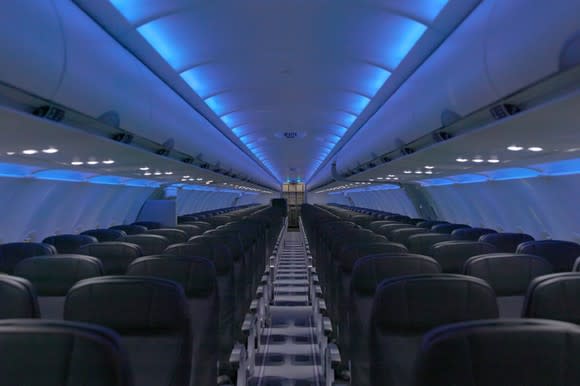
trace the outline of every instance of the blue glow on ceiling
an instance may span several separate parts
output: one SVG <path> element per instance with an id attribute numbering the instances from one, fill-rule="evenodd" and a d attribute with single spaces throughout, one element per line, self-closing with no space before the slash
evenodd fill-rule
<path id="1" fill-rule="evenodd" d="M 168 30 L 161 24 L 164 20 L 157 20 L 145 24 L 137 28 L 137 30 L 143 37 L 159 54 L 173 69 L 178 68 L 185 60 L 182 55 L 184 54 L 174 43 Z"/>
<path id="2" fill-rule="evenodd" d="M 34 178 L 40 179 L 44 179 L 61 181 L 80 182 L 85 180 L 93 174 L 84 173 L 76 171 L 68 170 L 56 170 L 44 170 L 34 173 Z"/>
<path id="3" fill-rule="evenodd" d="M 24 165 L 5 163 L 0 163 L 0 176 L 11 177 L 24 177 L 34 172 L 37 168 L 28 165 Z"/>
<path id="4" fill-rule="evenodd" d="M 492 170 L 484 173 L 489 176 L 490 179 L 495 180 L 506 180 L 528 178 L 540 176 L 538 172 L 534 170 L 525 168 L 506 168 L 502 169 Z"/>
<path id="5" fill-rule="evenodd" d="M 197 68 L 193 68 L 184 72 L 180 74 L 181 77 L 189 86 L 191 88 L 201 97 L 202 97 L 211 93 L 212 89 L 208 83 L 203 81 L 203 79 Z"/>
<path id="6" fill-rule="evenodd" d="M 431 0 L 426 4 L 422 3 L 420 4 L 421 8 L 421 12 L 425 14 L 425 16 L 429 18 L 430 21 L 433 21 L 440 13 L 447 4 L 449 0 Z"/>
<path id="7" fill-rule="evenodd" d="M 392 46 L 392 50 L 390 53 L 391 60 L 390 65 L 391 68 L 397 68 L 399 65 L 408 54 L 427 29 L 425 25 L 410 19 L 404 19 L 405 21 L 403 25 L 401 25 L 402 29 L 397 43 Z"/>
<path id="8" fill-rule="evenodd" d="M 460 174 L 462 175 L 457 175 L 449 177 L 450 178 L 455 181 L 455 182 L 464 184 L 467 183 L 474 183 L 487 181 L 488 179 L 489 178 L 484 175 L 472 174 Z"/>
<path id="9" fill-rule="evenodd" d="M 580 174 L 580 158 L 575 159 L 565 160 L 561 161 L 557 161 L 549 163 L 534 165 L 532 167 L 542 170 L 543 174 L 547 175 L 556 176 L 561 175 Z"/>

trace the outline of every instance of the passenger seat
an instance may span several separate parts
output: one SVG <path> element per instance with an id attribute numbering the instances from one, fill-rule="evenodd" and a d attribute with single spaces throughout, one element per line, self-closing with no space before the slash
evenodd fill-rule
<path id="1" fill-rule="evenodd" d="M 438 261 L 445 273 L 462 273 L 464 264 L 470 257 L 484 254 L 495 253 L 497 249 L 492 245 L 484 242 L 472 241 L 448 241 L 438 243 L 432 246 L 429 255 Z"/>
<path id="2" fill-rule="evenodd" d="M 49 244 L 54 246 L 59 254 L 73 254 L 78 252 L 79 248 L 85 245 L 100 242 L 97 238 L 92 236 L 86 235 L 62 234 L 48 237 L 43 240 L 43 243 Z"/>
<path id="3" fill-rule="evenodd" d="M 531 254 L 543 257 L 547 260 L 551 262 L 554 267 L 555 272 L 562 272 L 571 271 L 575 261 L 580 255 L 580 244 L 568 241 L 554 240 L 541 240 L 539 241 L 530 241 L 520 244 L 517 249 L 516 253 L 527 254 Z"/>
<path id="4" fill-rule="evenodd" d="M 25 318 L 39 318 L 40 314 L 35 291 L 33 285 L 26 279 L 19 277 L 2 274 L 0 274 L 0 319 Z M 0 371 L 0 383 L 2 373 Z"/>
<path id="5" fill-rule="evenodd" d="M 521 233 L 493 233 L 480 236 L 479 241 L 490 243 L 496 247 L 498 252 L 515 253 L 519 244 L 529 241 L 534 241 L 533 237 L 527 234 Z"/>
<path id="6" fill-rule="evenodd" d="M 99 258 L 101 261 L 106 275 L 124 274 L 130 263 L 137 258 L 142 256 L 142 250 L 138 245 L 124 242 L 105 242 L 101 243 L 97 243 L 84 245 L 79 249 L 78 254 L 82 254 Z"/>
<path id="7" fill-rule="evenodd" d="M 9 274 L 13 273 L 14 268 L 17 264 L 17 263 L 26 258 L 43 255 L 53 255 L 57 253 L 56 248 L 50 244 L 40 243 L 32 243 L 16 242 L 14 243 L 0 244 L 0 273 L 5 273 Z"/>
<path id="8" fill-rule="evenodd" d="M 580 324 L 580 272 L 569 272 L 567 273 L 558 273 L 539 277 L 533 280 L 529 287 L 526 297 L 522 316 L 529 318 L 536 318 L 551 319 Z"/>

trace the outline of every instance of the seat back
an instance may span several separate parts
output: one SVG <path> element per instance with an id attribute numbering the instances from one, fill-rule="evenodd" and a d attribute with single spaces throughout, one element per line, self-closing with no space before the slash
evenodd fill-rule
<path id="1" fill-rule="evenodd" d="M 470 228 L 470 226 L 465 224 L 436 224 L 431 227 L 431 231 L 438 233 L 442 233 L 451 234 L 454 230 L 461 229 Z"/>
<path id="2" fill-rule="evenodd" d="M 202 231 L 202 233 L 206 231 L 214 228 L 214 226 L 208 222 L 202 221 L 192 221 L 194 222 L 189 222 L 186 224 L 190 225 L 194 225 L 201 229 Z"/>
<path id="3" fill-rule="evenodd" d="M 578 300 L 580 297 L 580 273 L 576 272 L 570 272 L 568 273 L 556 273 L 535 278 L 529 286 L 524 305 L 522 315 L 528 318 L 536 318 L 551 319 L 580 324 L 580 303 Z"/>
<path id="4" fill-rule="evenodd" d="M 102 263 L 105 275 L 124 274 L 129 264 L 135 259 L 142 256 L 141 248 L 138 245 L 125 242 L 104 242 L 100 243 L 88 244 L 81 247 L 78 253 L 99 258 Z"/>
<path id="5" fill-rule="evenodd" d="M 575 261 L 580 255 L 580 244 L 568 241 L 558 240 L 541 240 L 537 241 L 531 241 L 525 242 L 519 245 L 515 253 L 538 255 L 549 261 L 554 267 L 554 272 L 562 272 L 571 271 Z"/>
<path id="6" fill-rule="evenodd" d="M 19 242 L 15 243 L 0 244 L 0 273 L 4 273 L 11 274 L 18 262 L 26 258 L 44 255 L 53 255 L 57 253 L 55 247 L 49 244 L 41 243 L 24 243 Z"/>
<path id="7" fill-rule="evenodd" d="M 352 272 L 348 311 L 349 318 L 347 322 L 348 333 L 349 351 L 345 353 L 351 360 L 351 376 L 353 385 L 368 386 L 370 382 L 369 372 L 370 368 L 369 348 L 370 332 L 370 320 L 375 290 L 382 280 L 403 275 L 434 274 L 441 272 L 439 264 L 431 258 L 426 256 L 409 254 L 391 255 L 379 255 L 363 257 L 356 262 Z"/>
<path id="8" fill-rule="evenodd" d="M 424 233 L 422 234 L 417 234 L 409 236 L 407 240 L 407 246 L 410 252 L 413 253 L 425 255 L 429 255 L 431 252 L 431 247 L 439 242 L 448 241 L 452 239 L 451 235 L 447 234 L 437 233 Z"/>
<path id="9" fill-rule="evenodd" d="M 79 281 L 85 279 L 104 275 L 102 264 L 100 260 L 94 257 L 74 254 L 59 254 L 52 256 L 39 256 L 26 259 L 21 261 L 15 268 L 14 274 L 27 279 L 33 284 L 38 296 L 38 302 L 40 309 L 40 313 L 44 319 L 62 319 L 65 295 Z"/>
<path id="10" fill-rule="evenodd" d="M 371 385 L 380 385 L 405 386 L 411 384 L 417 355 L 423 335 L 433 328 L 454 322 L 494 318 L 499 315 L 493 289 L 481 279 L 461 275 L 443 274 L 429 275 L 406 276 L 384 280 L 377 289 L 373 304 L 371 323 L 370 353 L 371 359 Z"/>
<path id="11" fill-rule="evenodd" d="M 519 317 L 522 313 L 522 308 L 525 294 L 531 281 L 536 277 L 553 273 L 553 267 L 548 261 L 538 256 L 506 253 L 495 253 L 493 254 L 481 255 L 472 257 L 467 260 L 464 267 L 464 274 L 471 276 L 477 277 L 487 282 L 494 290 L 496 294 L 498 303 L 499 311 L 501 317 Z"/>
<path id="12" fill-rule="evenodd" d="M 85 235 L 64 234 L 62 235 L 57 235 L 48 237 L 43 240 L 43 244 L 44 243 L 52 245 L 57 249 L 57 253 L 64 254 L 68 254 L 77 253 L 81 246 L 93 243 L 97 243 L 99 240 L 93 236 Z"/>
<path id="13" fill-rule="evenodd" d="M 190 238 L 194 236 L 202 234 L 205 231 L 202 228 L 196 225 L 188 224 L 179 224 L 175 226 L 175 229 L 178 229 L 183 231 L 187 234 L 188 238 Z"/>
<path id="14" fill-rule="evenodd" d="M 0 319 L 23 318 L 39 318 L 40 314 L 35 291 L 33 285 L 26 279 L 19 277 L 2 274 L 0 274 Z"/>
<path id="15" fill-rule="evenodd" d="M 127 235 L 132 235 L 144 233 L 148 228 L 144 226 L 140 225 L 134 225 L 128 224 L 126 225 L 119 225 L 110 227 L 109 229 L 118 230 L 124 231 Z"/>
<path id="16" fill-rule="evenodd" d="M 439 262 L 444 272 L 449 273 L 462 273 L 464 264 L 470 257 L 484 254 L 495 253 L 496 249 L 493 245 L 482 242 L 472 241 L 448 241 L 438 243 L 432 246 L 431 251 L 429 255 Z"/>
<path id="17" fill-rule="evenodd" d="M 162 225 L 160 222 L 154 221 L 138 221 L 133 223 L 130 225 L 135 225 L 142 226 L 148 229 L 149 230 L 154 229 L 158 229 L 162 227 Z"/>
<path id="18" fill-rule="evenodd" d="M 448 224 L 448 222 L 447 221 L 437 220 L 426 220 L 424 221 L 419 222 L 415 225 L 418 227 L 426 228 L 427 229 L 431 229 L 434 225 L 443 224 Z"/>
<path id="19" fill-rule="evenodd" d="M 175 281 L 183 287 L 189 303 L 193 335 L 200 337 L 194 340 L 194 344 L 192 348 L 192 364 L 191 385 L 209 385 L 215 382 L 217 377 L 216 368 L 218 357 L 215 348 L 218 344 L 219 306 L 216 273 L 213 263 L 203 257 L 190 257 L 163 255 L 142 257 L 132 262 L 127 271 L 127 275 L 144 276 L 153 276 Z"/>
<path id="20" fill-rule="evenodd" d="M 533 237 L 527 234 L 521 233 L 505 233 L 493 233 L 480 236 L 479 241 L 486 242 L 491 244 L 495 246 L 498 252 L 515 253 L 519 244 L 529 241 L 533 241 L 535 239 Z"/>
<path id="21" fill-rule="evenodd" d="M 113 241 L 120 241 L 123 237 L 127 235 L 124 231 L 120 230 L 112 229 L 91 229 L 93 230 L 88 230 L 81 233 L 81 235 L 86 235 L 94 237 L 100 242 Z"/>
<path id="22" fill-rule="evenodd" d="M 188 241 L 188 236 L 186 232 L 178 229 L 161 228 L 157 229 L 150 229 L 144 232 L 146 234 L 163 236 L 168 240 L 170 244 L 182 243 Z"/>
<path id="23" fill-rule="evenodd" d="M 74 385 L 107 386 L 133 386 L 133 381 L 126 351 L 122 345 L 117 334 L 108 329 L 93 325 L 63 321 L 10 319 L 0 321 L 0 372 L 2 385 L 51 386 Z"/>
<path id="24" fill-rule="evenodd" d="M 544 320 L 506 319 L 486 320 L 452 324 L 435 329 L 425 336 L 419 356 L 417 374 L 413 385 L 418 386 L 481 385 L 571 386 L 580 384 L 580 368 L 577 364 L 577 359 L 580 355 L 580 327 L 568 323 Z"/>
<path id="25" fill-rule="evenodd" d="M 422 234 L 429 233 L 429 230 L 424 228 L 414 227 L 408 227 L 406 228 L 402 228 L 394 230 L 390 232 L 390 240 L 394 242 L 400 243 L 406 245 L 410 236 L 417 234 Z"/>
<path id="26" fill-rule="evenodd" d="M 114 276 L 107 276 L 98 278 L 86 279 L 76 284 L 67 294 L 64 311 L 65 320 L 77 321 L 91 323 L 111 328 L 121 335 L 123 343 L 127 349 L 136 384 L 142 386 L 179 386 L 188 385 L 190 376 L 191 352 L 193 340 L 189 310 L 183 287 L 172 281 L 150 277 Z"/>
<path id="27" fill-rule="evenodd" d="M 489 234 L 494 234 L 498 233 L 495 230 L 487 228 L 460 228 L 452 231 L 451 234 L 453 240 L 457 240 L 478 241 L 481 236 Z"/>
<path id="28" fill-rule="evenodd" d="M 125 236 L 121 241 L 138 245 L 141 249 L 143 256 L 155 255 L 161 253 L 171 244 L 166 237 L 154 234 L 146 234 L 142 234 L 130 235 Z"/>

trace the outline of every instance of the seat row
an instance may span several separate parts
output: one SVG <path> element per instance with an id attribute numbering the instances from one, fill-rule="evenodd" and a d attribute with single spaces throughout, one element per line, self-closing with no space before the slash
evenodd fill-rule
<path id="1" fill-rule="evenodd" d="M 114 356 L 130 363 L 130 372 L 136 385 L 189 385 L 208 385 L 216 383 L 217 374 L 228 374 L 229 355 L 235 342 L 240 339 L 243 317 L 263 271 L 268 251 L 272 249 L 268 234 L 279 232 L 283 220 L 277 211 L 267 207 L 217 227 L 187 243 L 176 244 L 162 255 L 140 257 L 135 245 L 122 242 L 93 243 L 83 247 L 88 255 L 62 254 L 28 257 L 20 255 L 10 275 L 0 275 L 0 318 L 10 318 L 6 338 L 0 330 L 0 352 L 4 351 L 17 329 L 38 330 L 38 341 L 44 344 L 44 332 L 55 329 L 63 332 L 62 342 L 78 341 L 78 335 L 105 334 L 109 351 L 119 351 Z M 56 376 L 59 371 L 68 373 L 70 378 L 78 369 L 73 366 L 68 369 L 42 365 L 36 356 L 27 351 L 34 348 L 30 345 L 22 352 L 31 368 L 2 373 L 8 384 L 50 385 L 48 374 Z M 112 375 L 105 370 L 103 377 L 95 376 L 95 385 L 119 385 L 122 371 L 117 368 Z M 21 322 L 12 318 L 37 318 L 42 315 L 50 320 Z M 41 367 L 36 377 L 29 369 Z M 58 344 L 47 337 L 46 344 Z M 121 351 L 128 351 L 128 357 L 123 358 Z M 78 327 L 78 322 L 92 324 Z M 55 365 L 64 358 L 55 358 Z"/>
<path id="2" fill-rule="evenodd" d="M 321 281 L 326 289 L 329 312 L 336 325 L 336 336 L 344 363 L 348 363 L 353 385 L 409 385 L 418 373 L 414 372 L 419 344 L 424 334 L 432 328 L 454 322 L 512 316 L 543 317 L 578 322 L 569 313 L 567 317 L 557 317 L 557 313 L 541 311 L 537 313 L 530 311 L 535 299 L 544 298 L 534 290 L 545 286 L 535 283 L 570 281 L 572 277 L 580 284 L 580 273 L 548 275 L 557 270 L 547 259 L 530 254 L 498 253 L 496 249 L 481 242 L 460 240 L 441 242 L 431 256 L 410 253 L 405 245 L 388 241 L 386 236 L 363 228 L 355 222 L 357 216 L 339 217 L 334 211 L 303 205 L 302 217 L 312 248 Z M 478 299 L 475 288 L 485 288 L 485 297 Z M 466 309 L 468 303 L 476 305 L 473 310 Z M 383 329 L 389 339 L 382 341 Z M 388 287 L 384 294 L 378 288 Z M 393 334 L 402 336 L 391 340 Z"/>

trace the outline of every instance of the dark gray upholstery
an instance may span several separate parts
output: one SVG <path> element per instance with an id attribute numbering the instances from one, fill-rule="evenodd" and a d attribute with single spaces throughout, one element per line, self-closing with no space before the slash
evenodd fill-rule
<path id="1" fill-rule="evenodd" d="M 536 277 L 553 273 L 553 267 L 548 261 L 540 257 L 531 255 L 504 253 L 495 253 L 486 255 L 474 256 L 467 260 L 464 267 L 464 274 L 480 278 L 486 281 L 494 290 L 496 294 L 501 317 L 519 317 L 522 312 L 522 306 L 526 292 L 531 281 Z"/>
<path id="2" fill-rule="evenodd" d="M 81 235 L 87 235 L 95 237 L 99 242 L 116 241 L 120 241 L 123 237 L 127 235 L 124 231 L 120 230 L 112 229 L 91 229 L 93 230 L 88 230 L 81 233 Z"/>
<path id="3" fill-rule="evenodd" d="M 216 227 L 220 225 L 224 225 L 233 220 L 230 216 L 220 215 L 222 216 L 214 216 L 206 219 L 204 220 L 208 222 L 214 227 Z"/>
<path id="4" fill-rule="evenodd" d="M 462 273 L 464 264 L 470 257 L 484 254 L 495 253 L 496 249 L 493 245 L 482 242 L 474 241 L 448 241 L 438 243 L 432 246 L 431 251 L 429 255 L 439 262 L 444 272 L 449 273 Z"/>
<path id="5" fill-rule="evenodd" d="M 375 232 L 375 233 L 383 235 L 390 239 L 391 236 L 391 232 L 397 229 L 408 228 L 410 224 L 400 223 L 391 223 L 393 224 L 389 224 L 381 225 Z"/>
<path id="6" fill-rule="evenodd" d="M 214 228 L 214 226 L 208 222 L 202 221 L 195 221 L 194 222 L 190 222 L 186 223 L 189 225 L 189 224 L 197 226 L 199 228 L 204 232 L 206 231 Z"/>
<path id="7" fill-rule="evenodd" d="M 0 321 L 0 384 L 8 386 L 62 386 L 66 385 L 107 386 L 132 386 L 133 382 L 127 354 L 121 343 L 117 334 L 110 330 L 99 326 L 82 323 L 59 321 L 11 319 Z"/>
<path id="8" fill-rule="evenodd" d="M 11 274 L 17 263 L 23 259 L 35 256 L 48 255 L 53 255 L 57 253 L 55 247 L 49 244 L 39 243 L 22 243 L 19 242 L 15 243 L 0 244 L 0 272 Z"/>
<path id="9" fill-rule="evenodd" d="M 478 241 L 481 236 L 488 234 L 493 234 L 497 233 L 495 230 L 487 228 L 460 228 L 452 231 L 451 234 L 453 240 L 459 240 Z"/>
<path id="10" fill-rule="evenodd" d="M 525 242 L 519 245 L 515 253 L 538 255 L 544 258 L 552 263 L 555 272 L 562 272 L 571 271 L 575 261 L 580 255 L 580 244 L 568 241 L 558 240 L 541 240 L 537 241 L 531 241 Z"/>
<path id="11" fill-rule="evenodd" d="M 43 243 L 49 244 L 54 246 L 59 254 L 66 254 L 77 253 L 80 247 L 87 244 L 96 243 L 99 241 L 96 237 L 85 235 L 64 234 L 62 235 L 57 235 L 48 237 L 43 240 Z"/>
<path id="12" fill-rule="evenodd" d="M 139 225 L 133 225 L 129 224 L 127 225 L 119 225 L 110 227 L 109 229 L 118 230 L 124 231 L 127 235 L 132 235 L 144 233 L 147 229 L 147 227 Z"/>
<path id="13" fill-rule="evenodd" d="M 576 272 L 570 272 L 568 273 L 558 273 L 535 278 L 530 285 L 527 292 L 522 315 L 529 318 L 539 318 L 560 320 L 577 324 L 580 324 L 580 273 Z"/>
<path id="14" fill-rule="evenodd" d="M 368 228 L 374 232 L 376 232 L 381 226 L 389 224 L 400 224 L 400 223 L 393 221 L 383 220 L 379 220 L 381 221 L 372 221 L 368 226 Z"/>
<path id="15" fill-rule="evenodd" d="M 454 230 L 461 229 L 470 228 L 470 226 L 465 224 L 437 224 L 432 226 L 431 231 L 438 233 L 442 233 L 451 234 Z"/>
<path id="16" fill-rule="evenodd" d="M 493 234 L 488 234 L 480 236 L 479 241 L 490 243 L 496 247 L 498 252 L 515 253 L 519 244 L 529 241 L 533 241 L 535 239 L 533 237 L 527 234 L 521 233 L 495 233 Z"/>
<path id="17" fill-rule="evenodd" d="M 576 386 L 580 384 L 580 367 L 577 362 L 580 355 L 580 328 L 572 324 L 555 321 L 515 319 L 500 319 L 477 321 L 447 325 L 429 332 L 423 339 L 414 386 L 448 386 L 453 385 L 502 386 L 506 385 L 545 386 Z"/>
<path id="18" fill-rule="evenodd" d="M 121 241 L 122 241 L 138 245 L 141 249 L 143 256 L 154 255 L 162 253 L 171 243 L 169 241 L 166 237 L 154 234 L 139 234 L 135 235 L 129 235 L 124 237 Z"/>
<path id="19" fill-rule="evenodd" d="M 416 234 L 420 234 L 429 233 L 429 230 L 424 228 L 412 227 L 408 227 L 406 228 L 402 228 L 394 230 L 390 232 L 390 240 L 394 242 L 400 243 L 406 245 L 409 237 Z"/>
<path id="20" fill-rule="evenodd" d="M 219 306 L 215 267 L 209 260 L 199 257 L 189 257 L 164 255 L 142 257 L 136 260 L 129 266 L 127 274 L 139 276 L 154 276 L 172 280 L 182 285 L 189 302 L 192 325 L 192 330 L 194 337 L 198 337 L 194 342 L 192 349 L 192 366 L 191 385 L 210 385 L 214 383 L 217 377 L 216 368 L 218 357 L 215 349 L 218 345 Z"/>
<path id="21" fill-rule="evenodd" d="M 417 234 L 410 236 L 407 240 L 407 246 L 410 252 L 413 253 L 425 255 L 429 255 L 431 252 L 431 247 L 439 242 L 448 241 L 452 240 L 452 236 L 448 234 L 436 233 L 425 233 L 423 234 Z"/>
<path id="22" fill-rule="evenodd" d="M 183 386 L 189 383 L 193 339 L 191 331 L 191 323 L 189 309 L 183 288 L 173 281 L 150 277 L 122 276 L 106 276 L 98 278 L 86 279 L 76 284 L 69 292 L 66 298 L 64 313 L 65 320 L 86 322 L 100 325 L 113 329 L 122 336 L 123 344 L 127 349 L 136 384 L 140 386 Z"/>
<path id="23" fill-rule="evenodd" d="M 168 247 L 163 254 L 190 257 L 194 256 L 207 258 L 213 263 L 216 270 L 218 287 L 219 301 L 219 335 L 220 339 L 219 350 L 219 360 L 223 363 L 227 363 L 232 348 L 234 343 L 235 333 L 240 328 L 236 324 L 234 316 L 235 312 L 235 301 L 236 297 L 235 292 L 234 265 L 233 257 L 226 246 L 212 245 L 201 242 L 197 243 L 191 243 L 175 244 Z"/>
<path id="24" fill-rule="evenodd" d="M 2 274 L 0 274 L 0 319 L 19 318 L 40 318 L 39 309 L 35 292 L 33 285 L 26 279 L 19 277 Z"/>
<path id="25" fill-rule="evenodd" d="M 371 385 L 407 386 L 411 384 L 417 355 L 423 335 L 433 328 L 454 322 L 493 318 L 499 316 L 493 289 L 481 279 L 461 275 L 438 274 L 430 275 L 404 276 L 383 281 L 377 289 L 373 304 L 371 323 L 370 353 L 371 361 Z"/>
<path id="26" fill-rule="evenodd" d="M 441 272 L 439 264 L 431 258 L 426 256 L 409 254 L 402 255 L 370 256 L 359 259 L 356 263 L 352 272 L 349 301 L 348 337 L 350 344 L 350 352 L 344 354 L 351 359 L 352 385 L 368 386 L 370 382 L 369 372 L 370 368 L 369 348 L 371 311 L 376 288 L 382 280 L 403 275 L 428 274 L 435 274 Z"/>
<path id="27" fill-rule="evenodd" d="M 188 238 L 198 235 L 202 234 L 204 231 L 201 227 L 196 225 L 190 224 L 180 224 L 175 226 L 175 228 L 183 231 L 187 234 Z"/>
<path id="28" fill-rule="evenodd" d="M 427 221 L 423 221 L 416 224 L 417 227 L 423 227 L 421 228 L 431 229 L 434 225 L 443 224 L 448 224 L 448 222 L 447 221 L 437 220 L 425 220 Z"/>
<path id="29" fill-rule="evenodd" d="M 162 228 L 162 224 L 160 222 L 154 221 L 138 221 L 131 224 L 132 225 L 136 225 L 143 226 L 148 229 L 150 230 L 153 229 L 157 229 Z"/>
<path id="30" fill-rule="evenodd" d="M 186 232 L 178 229 L 159 228 L 157 229 L 150 229 L 143 233 L 148 234 L 163 236 L 168 240 L 170 244 L 174 244 L 186 242 L 189 238 Z"/>
<path id="31" fill-rule="evenodd" d="M 46 319 L 61 319 L 63 314 L 64 298 L 71 287 L 79 281 L 85 279 L 104 275 L 103 268 L 100 260 L 94 257 L 74 254 L 58 254 L 53 256 L 41 256 L 29 258 L 22 261 L 16 266 L 14 274 L 27 279 L 34 285 L 38 296 L 38 301 L 42 317 Z"/>
<path id="32" fill-rule="evenodd" d="M 80 248 L 78 253 L 99 258 L 101 260 L 105 274 L 109 275 L 116 274 L 124 274 L 129 264 L 135 259 L 142 256 L 141 248 L 135 244 L 124 242 L 104 242 L 102 243 L 98 243 L 85 245 Z"/>

